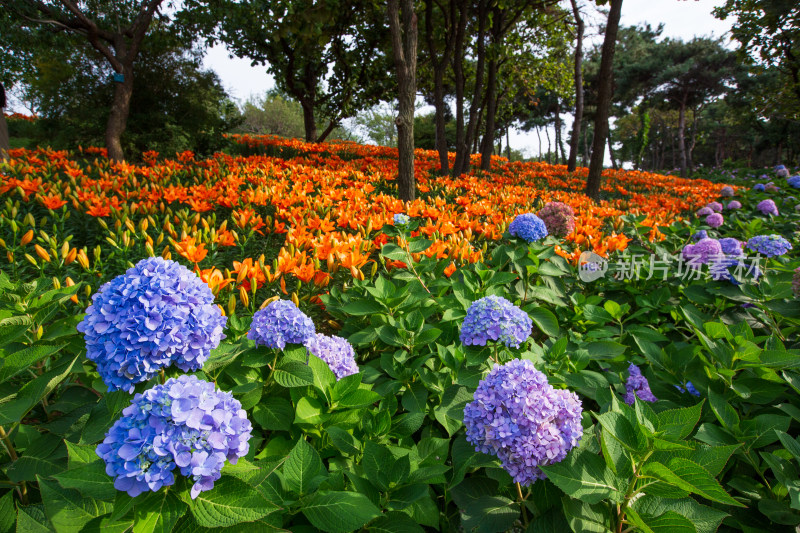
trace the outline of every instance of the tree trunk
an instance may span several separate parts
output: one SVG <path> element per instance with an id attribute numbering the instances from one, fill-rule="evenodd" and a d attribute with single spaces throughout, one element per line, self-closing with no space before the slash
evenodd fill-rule
<path id="1" fill-rule="evenodd" d="M 449 174 L 448 144 L 447 146 L 446 132 L 445 109 L 446 103 L 444 97 L 444 66 L 436 69 L 434 77 L 434 95 L 435 117 L 436 145 L 440 160 L 440 167 L 439 174 L 445 176 Z"/>
<path id="2" fill-rule="evenodd" d="M 486 118 L 483 149 L 481 156 L 481 169 L 488 171 L 491 165 L 491 153 L 494 142 L 494 138 L 496 122 L 497 99 L 496 101 L 498 62 L 496 53 L 492 53 L 489 61 L 487 79 L 486 112 Z M 502 37 L 502 30 L 504 22 L 504 12 L 498 9 L 493 12 L 492 29 L 492 47 L 501 46 L 499 41 Z"/>
<path id="3" fill-rule="evenodd" d="M 313 102 L 305 99 L 300 102 L 303 114 L 305 137 L 305 141 L 311 143 L 316 142 L 317 138 L 317 132 L 315 118 L 315 114 Z"/>
<path id="4" fill-rule="evenodd" d="M 10 141 L 9 134 L 5 117 L 3 112 L 0 107 L 0 161 L 8 159 L 8 150 L 10 150 Z"/>
<path id="5" fill-rule="evenodd" d="M 697 110 L 692 110 L 693 115 L 692 120 L 692 129 L 691 140 L 688 147 L 687 154 L 687 164 L 689 173 L 694 173 L 693 152 L 696 146 L 697 136 Z"/>
<path id="6" fill-rule="evenodd" d="M 606 140 L 608 133 L 608 121 L 611 102 L 613 95 L 613 60 L 621 12 L 622 0 L 610 0 L 611 5 L 601 55 L 601 62 L 598 77 L 600 81 L 598 93 L 598 104 L 595 119 L 594 135 L 590 165 L 586 188 L 586 194 L 595 201 L 599 200 L 601 179 Z"/>
<path id="7" fill-rule="evenodd" d="M 535 128 L 538 140 L 538 147 L 537 160 L 541 160 L 542 142 L 540 133 L 540 129 L 537 125 Z"/>
<path id="8" fill-rule="evenodd" d="M 557 100 L 555 111 L 555 125 L 556 129 L 555 133 L 556 149 L 556 163 L 561 164 L 566 161 L 566 157 L 562 141 L 562 126 L 560 114 L 560 104 Z"/>
<path id="9" fill-rule="evenodd" d="M 613 149 L 612 141 L 610 133 L 609 132 L 608 139 L 608 148 L 611 162 L 613 170 L 617 170 L 618 168 Z M 610 128 L 609 126 L 609 130 L 610 132 Z"/>
<path id="10" fill-rule="evenodd" d="M 133 89 L 133 69 L 131 64 L 125 64 L 122 73 L 124 77 L 122 82 L 115 81 L 115 86 L 113 98 L 105 133 L 105 142 L 109 159 L 116 161 L 124 161 L 124 155 L 121 143 L 121 137 L 126 129 Z"/>
<path id="11" fill-rule="evenodd" d="M 470 157 L 471 153 L 470 148 L 475 138 L 478 125 L 478 119 L 482 108 L 481 104 L 483 100 L 483 82 L 485 66 L 486 50 L 486 27 L 488 18 L 487 9 L 488 0 L 479 0 L 477 12 L 478 23 L 476 65 L 474 90 L 468 118 L 465 143 L 467 151 L 463 153 L 459 164 L 459 160 L 457 155 L 457 166 L 459 174 L 463 174 L 468 172 L 471 164 Z"/>
<path id="12" fill-rule="evenodd" d="M 511 160 L 510 137 L 509 132 L 510 127 L 506 126 L 506 148 L 507 158 L 510 162 Z"/>
<path id="13" fill-rule="evenodd" d="M 399 112 L 395 120 L 398 131 L 398 174 L 397 181 L 399 198 L 407 202 L 415 199 L 414 148 L 413 132 L 416 92 L 417 41 L 417 18 L 414 8 L 415 0 L 389 0 L 388 5 L 389 24 L 395 65 L 397 72 L 399 92 Z M 402 21 L 400 10 L 400 1 L 402 1 Z"/>
<path id="14" fill-rule="evenodd" d="M 465 152 L 468 151 L 466 137 L 464 115 L 464 106 L 465 76 L 463 70 L 463 66 L 465 58 L 464 47 L 465 36 L 468 16 L 468 2 L 464 1 L 458 4 L 460 8 L 459 18 L 455 33 L 455 43 L 453 57 L 453 66 L 456 101 L 456 155 L 452 171 L 453 177 L 458 177 L 461 173 L 461 161 Z"/>
<path id="15" fill-rule="evenodd" d="M 546 162 L 551 165 L 551 143 L 549 133 L 547 126 L 544 127 L 545 131 L 547 140 L 548 148 L 546 156 Z"/>
<path id="16" fill-rule="evenodd" d="M 574 59 L 574 80 L 576 97 L 575 114 L 570 141 L 570 151 L 567 172 L 575 172 L 577 163 L 577 156 L 583 116 L 584 101 L 583 88 L 582 65 L 583 52 L 582 50 L 584 33 L 585 27 L 576 0 L 571 0 L 572 7 L 577 27 L 576 45 Z"/>
<path id="17" fill-rule="evenodd" d="M 681 101 L 681 105 L 679 109 L 678 142 L 678 146 L 681 174 L 682 178 L 688 178 L 687 158 L 685 138 L 686 115 L 686 100 L 685 98 Z"/>

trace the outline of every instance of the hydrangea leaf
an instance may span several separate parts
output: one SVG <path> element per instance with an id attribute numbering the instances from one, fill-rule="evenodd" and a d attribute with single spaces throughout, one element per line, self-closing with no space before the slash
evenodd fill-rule
<path id="1" fill-rule="evenodd" d="M 253 490 L 244 482 L 231 477 L 222 477 L 215 485 L 213 489 L 200 493 L 195 500 L 190 500 L 189 508 L 198 525 L 211 528 L 228 527 L 245 522 L 253 522 L 278 510 L 278 506 L 268 500 L 258 491 Z"/>
<path id="2" fill-rule="evenodd" d="M 319 454 L 306 440 L 300 439 L 289 454 L 283 467 L 284 480 L 288 489 L 300 495 L 306 494 L 312 490 L 317 476 L 324 469 Z"/>
<path id="3" fill-rule="evenodd" d="M 339 491 L 319 491 L 302 500 L 300 507 L 303 513 L 314 526 L 327 533 L 347 533 L 359 529 L 381 514 L 379 510 L 365 495 L 359 493 Z"/>

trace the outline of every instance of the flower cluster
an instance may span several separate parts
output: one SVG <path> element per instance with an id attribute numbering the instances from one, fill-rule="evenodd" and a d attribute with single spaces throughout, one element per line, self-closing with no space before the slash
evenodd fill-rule
<path id="1" fill-rule="evenodd" d="M 703 239 L 709 238 L 708 237 L 708 232 L 705 230 L 699 230 L 699 231 L 694 234 L 693 234 L 691 238 L 693 242 L 697 242 Z"/>
<path id="2" fill-rule="evenodd" d="M 776 234 L 770 235 L 760 235 L 750 238 L 747 242 L 747 248 L 767 257 L 775 257 L 783 255 L 792 249 L 792 245 L 783 237 Z"/>
<path id="3" fill-rule="evenodd" d="M 511 223 L 508 228 L 511 235 L 522 239 L 528 242 L 532 242 L 540 240 L 544 238 L 548 235 L 548 231 L 544 221 L 536 215 L 532 213 L 526 213 L 517 216 Z"/>
<path id="4" fill-rule="evenodd" d="M 788 185 L 794 188 L 800 188 L 800 175 L 797 175 L 792 177 L 787 180 Z"/>
<path id="5" fill-rule="evenodd" d="M 777 176 L 780 177 L 784 178 L 789 176 L 789 170 L 783 165 L 777 165 L 775 169 L 776 171 Z"/>
<path id="6" fill-rule="evenodd" d="M 708 225 L 712 228 L 716 228 L 720 227 L 723 223 L 724 219 L 722 215 L 718 213 L 714 213 L 707 216 L 705 220 Z"/>
<path id="7" fill-rule="evenodd" d="M 196 498 L 199 493 L 212 488 L 226 460 L 233 464 L 248 453 L 251 425 L 239 401 L 229 392 L 217 391 L 213 384 L 191 376 L 182 375 L 135 396 L 130 405 L 123 410 L 123 416 L 114 423 L 95 452 L 106 462 L 106 473 L 115 478 L 114 487 L 134 497 L 143 492 L 154 491 L 174 483 L 174 469 L 178 469 L 181 474 L 192 479 L 191 497 Z"/>
<path id="8" fill-rule="evenodd" d="M 757 191 L 761 191 L 761 192 L 765 191 L 766 187 L 765 185 L 761 183 L 758 183 L 754 185 L 753 190 Z"/>
<path id="9" fill-rule="evenodd" d="M 721 189 L 720 193 L 720 197 L 733 197 L 734 195 L 734 189 L 730 186 L 725 186 Z"/>
<path id="10" fill-rule="evenodd" d="M 710 202 L 706 207 L 710 208 L 712 211 L 717 212 L 721 212 L 723 208 L 722 204 L 718 202 L 714 201 L 715 202 Z"/>
<path id="11" fill-rule="evenodd" d="M 720 245 L 722 252 L 726 255 L 730 256 L 739 257 L 743 255 L 742 246 L 743 248 L 743 243 L 735 238 L 723 238 L 718 241 Z"/>
<path id="12" fill-rule="evenodd" d="M 532 321 L 528 315 L 505 298 L 491 295 L 480 299 L 470 305 L 460 331 L 460 339 L 463 344 L 485 346 L 489 340 L 500 342 L 509 347 L 516 348 L 529 337 L 532 330 Z"/>
<path id="13" fill-rule="evenodd" d="M 682 257 L 693 265 L 698 266 L 702 264 L 707 264 L 718 257 L 723 252 L 720 243 L 716 239 L 708 238 L 703 238 L 695 244 L 690 244 L 685 246 L 682 251 Z"/>
<path id="14" fill-rule="evenodd" d="M 199 370 L 223 337 L 223 330 L 227 319 L 214 303 L 214 296 L 208 285 L 181 264 L 158 257 L 143 259 L 124 274 L 103 285 L 95 295 L 83 321 L 78 326 L 78 331 L 84 333 L 88 359 L 95 362 L 99 373 L 110 390 L 120 389 L 132 392 L 136 384 L 151 379 L 160 369 L 173 365 L 184 371 Z"/>
<path id="15" fill-rule="evenodd" d="M 654 402 L 658 400 L 651 392 L 647 378 L 643 376 L 640 369 L 635 365 L 631 363 L 629 367 L 629 376 L 626 382 L 626 391 L 625 402 L 629 405 L 633 405 L 637 396 L 639 400 L 650 402 Z"/>
<path id="16" fill-rule="evenodd" d="M 712 215 L 714 212 L 710 207 L 706 206 L 698 210 L 696 214 L 699 217 Z"/>
<path id="17" fill-rule="evenodd" d="M 464 410 L 464 421 L 467 441 L 474 445 L 477 451 L 496 455 L 501 461 L 502 465 L 515 481 L 525 486 L 546 477 L 539 467 L 560 462 L 582 437 L 581 415 L 582 405 L 576 394 L 570 391 L 554 389 L 548 382 L 546 376 L 535 368 L 529 360 L 513 360 L 503 366 L 496 365 L 483 381 L 479 383 L 472 402 L 468 403 Z"/>
<path id="18" fill-rule="evenodd" d="M 270 348 L 281 349 L 285 348 L 286 344 L 303 344 L 316 333 L 313 321 L 301 311 L 297 307 L 292 301 L 284 300 L 276 300 L 254 314 L 250 329 L 248 333 L 248 338 L 255 341 L 256 345 L 264 345 Z"/>
<path id="19" fill-rule="evenodd" d="M 537 214 L 545 224 L 548 234 L 559 237 L 565 237 L 573 232 L 575 228 L 575 218 L 573 209 L 567 204 L 560 202 L 548 202 Z"/>
<path id="20" fill-rule="evenodd" d="M 740 209 L 742 208 L 742 204 L 737 200 L 731 200 L 726 206 L 726 208 L 730 210 L 733 209 Z"/>
<path id="21" fill-rule="evenodd" d="M 772 199 L 765 199 L 757 204 L 757 208 L 762 214 L 767 215 L 778 215 L 779 213 L 777 207 L 775 203 Z"/>
<path id="22" fill-rule="evenodd" d="M 403 226 L 408 225 L 410 221 L 410 217 L 408 215 L 400 213 L 398 213 L 393 216 L 393 221 L 394 225 L 399 226 Z"/>
<path id="23" fill-rule="evenodd" d="M 700 393 L 690 381 L 686 381 L 685 388 L 676 384 L 675 386 L 678 390 L 683 393 L 687 392 L 693 396 L 698 397 L 700 396 Z"/>
<path id="24" fill-rule="evenodd" d="M 305 345 L 312 354 L 321 359 L 327 364 L 338 380 L 346 376 L 358 373 L 359 369 L 355 361 L 355 355 L 353 347 L 346 339 L 336 336 L 328 336 L 320 334 L 315 334 L 305 341 Z"/>

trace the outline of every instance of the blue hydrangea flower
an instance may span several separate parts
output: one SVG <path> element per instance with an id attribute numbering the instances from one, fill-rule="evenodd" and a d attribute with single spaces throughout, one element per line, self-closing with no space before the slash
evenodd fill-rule
<path id="1" fill-rule="evenodd" d="M 526 213 L 517 216 L 511 223 L 508 228 L 509 232 L 512 236 L 518 237 L 528 242 L 538 241 L 545 238 L 548 234 L 546 225 L 544 221 L 536 215 L 532 213 Z"/>
<path id="2" fill-rule="evenodd" d="M 720 243 L 716 239 L 708 238 L 703 238 L 695 244 L 689 244 L 684 247 L 682 251 L 682 257 L 692 265 L 698 267 L 702 264 L 708 264 L 721 256 L 722 250 Z"/>
<path id="3" fill-rule="evenodd" d="M 766 187 L 765 184 L 760 183 L 756 183 L 758 184 L 754 185 L 753 190 L 757 191 L 761 191 L 761 192 L 765 191 Z"/>
<path id="4" fill-rule="evenodd" d="M 699 230 L 699 231 L 692 235 L 691 239 L 695 242 L 708 238 L 708 232 L 705 230 Z"/>
<path id="5" fill-rule="evenodd" d="M 722 253 L 729 256 L 733 256 L 738 257 L 743 254 L 742 247 L 742 243 L 738 240 L 734 238 L 723 238 L 718 241 L 720 245 Z"/>
<path id="6" fill-rule="evenodd" d="M 393 221 L 394 225 L 401 226 L 407 225 L 410 221 L 410 219 L 407 215 L 400 213 L 398 213 L 393 216 Z"/>
<path id="7" fill-rule="evenodd" d="M 100 375 L 110 390 L 120 389 L 132 392 L 136 384 L 150 379 L 163 368 L 174 365 L 184 371 L 199 370 L 210 355 L 210 351 L 219 345 L 227 319 L 215 304 L 213 292 L 199 277 L 180 264 L 158 257 L 143 259 L 124 274 L 103 285 L 95 295 L 84 319 L 76 328 L 84 334 L 88 359 L 96 363 Z"/>
<path id="8" fill-rule="evenodd" d="M 700 394 L 691 382 L 687 382 L 684 389 L 684 387 L 677 385 L 674 386 L 679 390 L 679 391 L 683 393 L 687 392 L 692 395 L 696 397 L 700 397 Z"/>
<path id="9" fill-rule="evenodd" d="M 783 255 L 792 249 L 792 245 L 783 237 L 776 234 L 770 235 L 760 235 L 750 238 L 747 242 L 747 248 L 767 257 L 774 257 Z"/>
<path id="10" fill-rule="evenodd" d="M 788 185 L 794 188 L 800 188 L 800 175 L 797 175 L 792 177 L 787 180 Z"/>
<path id="11" fill-rule="evenodd" d="M 497 456 L 505 469 L 515 481 L 525 486 L 546 477 L 539 467 L 561 462 L 582 437 L 581 415 L 582 411 L 581 401 L 575 393 L 565 390 L 555 389 L 549 384 L 545 375 L 534 368 L 529 360 L 513 360 L 503 365 L 495 365 L 485 379 L 480 382 L 474 396 L 474 400 L 466 405 L 464 411 L 464 421 L 467 441 L 475 446 L 476 451 Z"/>
<path id="12" fill-rule="evenodd" d="M 309 317 L 299 310 L 293 302 L 288 300 L 276 300 L 254 314 L 250 329 L 248 333 L 248 339 L 255 341 L 256 345 L 264 345 L 270 348 L 281 349 L 285 348 L 286 344 L 303 344 L 315 334 L 315 327 L 313 322 Z"/>
<path id="13" fill-rule="evenodd" d="M 489 340 L 500 342 L 506 346 L 516 348 L 530 336 L 532 329 L 532 321 L 526 313 L 503 297 L 493 296 L 487 296 L 472 303 L 468 310 L 460 331 L 460 340 L 465 345 L 485 346 Z"/>
<path id="14" fill-rule="evenodd" d="M 182 375 L 135 396 L 122 415 L 109 430 L 103 442 L 97 446 L 96 453 L 105 461 L 107 474 L 113 477 L 115 489 L 127 492 L 132 498 L 146 491 L 156 491 L 175 482 L 175 470 L 192 480 L 191 497 L 196 498 L 199 493 L 212 488 L 226 460 L 233 464 L 248 453 L 252 426 L 238 400 L 229 392 L 217 391 L 213 384 L 191 376 Z"/>
<path id="15" fill-rule="evenodd" d="M 335 375 L 337 380 L 349 375 L 355 374 L 359 372 L 355 359 L 355 353 L 353 347 L 346 339 L 336 336 L 328 336 L 320 334 L 315 334 L 306 341 L 305 345 L 312 354 L 326 362 L 331 370 Z"/>
<path id="16" fill-rule="evenodd" d="M 636 397 L 640 400 L 650 402 L 654 402 L 658 400 L 653 394 L 650 389 L 648 381 L 643 375 L 638 367 L 634 364 L 630 364 L 629 369 L 629 376 L 626 382 L 626 391 L 625 402 L 629 405 L 633 405 Z"/>

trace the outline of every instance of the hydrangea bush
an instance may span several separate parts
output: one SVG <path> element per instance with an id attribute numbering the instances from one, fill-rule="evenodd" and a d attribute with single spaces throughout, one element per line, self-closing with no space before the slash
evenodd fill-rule
<path id="1" fill-rule="evenodd" d="M 516 348 L 528 338 L 532 329 L 532 321 L 528 315 L 505 298 L 496 296 L 487 296 L 472 303 L 467 311 L 460 333 L 460 341 L 466 345 L 485 346 L 490 341 L 498 342 L 508 347 Z"/>
<path id="2" fill-rule="evenodd" d="M 248 335 L 249 339 L 255 341 L 256 345 L 262 345 L 275 349 L 284 349 L 287 344 L 297 344 L 302 345 L 315 335 L 315 327 L 313 321 L 301 311 L 297 307 L 293 302 L 286 300 L 276 300 L 254 314 L 251 326 Z"/>
<path id="3" fill-rule="evenodd" d="M 548 234 L 547 226 L 544 221 L 533 213 L 526 213 L 517 216 L 511 223 L 508 229 L 510 234 L 523 240 L 529 242 L 534 242 L 544 239 Z"/>
<path id="4" fill-rule="evenodd" d="M 223 337 L 223 329 L 227 320 L 215 302 L 210 288 L 184 266 L 158 257 L 142 260 L 124 274 L 115 278 L 100 288 L 86 312 L 86 316 L 78 325 L 78 330 L 84 334 L 87 358 L 97 364 L 98 371 L 110 390 L 119 389 L 132 392 L 135 385 L 149 380 L 162 369 L 173 366 L 185 371 L 199 370 Z"/>
<path id="5" fill-rule="evenodd" d="M 248 453 L 252 427 L 239 401 L 233 398 L 232 393 L 217 391 L 213 385 L 194 376 L 182 375 L 134 396 L 130 405 L 123 410 L 122 415 L 112 426 L 102 443 L 97 448 L 97 454 L 106 463 L 106 473 L 114 478 L 114 487 L 133 497 L 147 491 L 158 491 L 163 487 L 172 485 L 178 472 L 192 481 L 191 497 L 196 498 L 200 492 L 212 489 L 226 461 L 233 464 Z"/>

